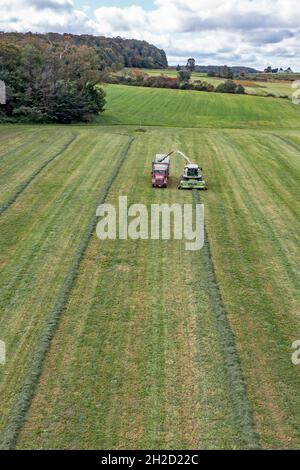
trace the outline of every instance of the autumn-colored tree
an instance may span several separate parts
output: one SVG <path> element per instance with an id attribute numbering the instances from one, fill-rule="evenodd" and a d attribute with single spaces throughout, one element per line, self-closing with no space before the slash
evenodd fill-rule
<path id="1" fill-rule="evenodd" d="M 85 45 L 77 47 L 71 44 L 66 36 L 64 43 L 54 44 L 50 41 L 42 46 L 35 44 L 26 44 L 21 48 L 3 41 L 0 44 L 0 79 L 4 80 L 8 89 L 8 104 L 3 108 L 6 115 L 19 119 L 62 122 L 70 122 L 84 120 L 104 110 L 105 102 L 105 93 L 97 86 L 101 78 L 101 73 L 98 67 L 98 58 L 94 49 Z"/>

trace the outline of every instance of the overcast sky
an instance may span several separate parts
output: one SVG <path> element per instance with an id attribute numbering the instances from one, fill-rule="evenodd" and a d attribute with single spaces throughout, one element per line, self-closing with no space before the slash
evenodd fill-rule
<path id="1" fill-rule="evenodd" d="M 97 35 L 118 36 L 129 38 L 144 39 L 166 50 L 170 64 L 184 63 L 189 56 L 195 57 L 198 64 L 209 64 L 247 65 L 262 68 L 268 65 L 290 67 L 300 71 L 300 0 L 294 0 L 118 0 L 0 0 L 1 11 L 0 16 L 0 30 L 7 31 L 57 32 L 88 33 Z"/>

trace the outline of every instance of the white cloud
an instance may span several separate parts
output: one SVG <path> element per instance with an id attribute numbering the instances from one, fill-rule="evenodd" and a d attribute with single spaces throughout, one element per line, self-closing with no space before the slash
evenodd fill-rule
<path id="1" fill-rule="evenodd" d="M 84 8 L 76 10 L 72 0 L 1 0 L 0 30 L 76 32 L 143 39 L 165 49 L 171 63 L 182 62 L 189 56 L 194 56 L 199 63 L 212 63 L 247 64 L 262 68 L 270 63 L 275 66 L 285 66 L 290 65 L 295 68 L 299 68 L 298 61 L 300 50 L 300 0 L 155 0 L 153 10 L 145 10 L 141 7 L 133 4 L 129 7 L 123 8 L 108 6 L 98 8 L 93 12 Z"/>
<path id="2" fill-rule="evenodd" d="M 78 32 L 82 29 L 86 32 L 90 31 L 89 24 L 89 17 L 82 11 L 76 10 L 72 1 L 68 0 L 1 0 L 1 5 L 0 30 L 7 31 L 16 31 L 23 32 L 27 31 L 40 32 L 54 31 L 52 32 Z"/>

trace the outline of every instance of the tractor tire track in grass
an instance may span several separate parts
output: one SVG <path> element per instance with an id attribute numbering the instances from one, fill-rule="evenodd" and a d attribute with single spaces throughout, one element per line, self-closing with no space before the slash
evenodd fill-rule
<path id="1" fill-rule="evenodd" d="M 14 203 L 23 192 L 30 184 L 49 164 L 66 151 L 71 144 L 77 139 L 77 135 L 73 134 L 70 140 L 57 152 L 40 165 L 26 180 L 21 183 L 13 195 L 9 198 L 7 202 L 0 206 L 0 216 Z"/>
<path id="2" fill-rule="evenodd" d="M 289 147 L 294 150 L 295 150 L 300 153 L 300 142 L 298 145 L 289 138 L 289 140 L 287 137 L 283 137 L 283 135 L 280 135 L 272 133 L 271 135 L 276 139 L 276 140 L 281 141 L 281 145 L 282 143 L 286 146 Z"/>
<path id="3" fill-rule="evenodd" d="M 259 437 L 256 428 L 252 408 L 247 393 L 247 388 L 235 342 L 235 338 L 228 319 L 216 277 L 211 250 L 206 231 L 205 229 L 205 243 L 200 253 L 201 259 L 201 263 L 206 270 L 208 290 L 213 311 L 215 315 L 217 329 L 218 331 L 222 358 L 224 362 L 225 375 L 227 379 L 227 384 L 228 394 L 230 397 L 236 423 L 240 431 L 242 443 L 245 448 L 250 449 L 259 448 Z M 199 194 L 197 190 L 193 190 L 193 197 L 195 205 L 201 203 Z"/>
<path id="4" fill-rule="evenodd" d="M 97 216 L 94 214 L 87 227 L 86 231 L 78 248 L 75 254 L 57 298 L 56 304 L 49 315 L 44 328 L 40 335 L 24 380 L 23 386 L 19 395 L 11 411 L 9 421 L 0 444 L 0 449 L 12 449 L 15 447 L 19 433 L 24 422 L 26 414 L 30 406 L 42 369 L 45 358 L 60 319 L 68 302 L 73 287 L 77 277 L 80 265 L 95 229 L 97 222 Z M 130 136 L 128 142 L 112 172 L 101 192 L 100 196 L 97 202 L 97 206 L 104 202 L 113 183 L 119 172 L 134 139 Z"/>

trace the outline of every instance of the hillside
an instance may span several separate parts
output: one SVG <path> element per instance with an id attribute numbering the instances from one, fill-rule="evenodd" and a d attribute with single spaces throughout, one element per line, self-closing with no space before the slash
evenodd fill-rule
<path id="1" fill-rule="evenodd" d="M 105 89 L 107 96 L 106 112 L 99 118 L 99 122 L 108 125 L 112 124 L 181 127 L 194 127 L 243 128 L 247 127 L 258 128 L 271 128 L 275 126 L 285 128 L 291 128 L 300 127 L 300 107 L 295 106 L 289 101 L 269 98 L 200 92 L 181 90 L 139 88 L 121 85 L 106 85 Z"/>
<path id="2" fill-rule="evenodd" d="M 108 67 L 118 69 L 125 67 L 164 68 L 168 66 L 168 64 L 165 52 L 146 42 L 133 39 L 124 39 L 119 37 L 113 38 L 108 38 L 101 36 L 64 34 L 52 33 L 45 34 L 21 33 L 11 33 L 0 32 L 0 46 L 3 41 L 19 45 L 32 44 L 43 47 L 50 45 L 59 45 L 68 43 L 72 45 L 93 47 L 97 52 L 99 63 L 99 68 L 102 70 Z"/>
<path id="3" fill-rule="evenodd" d="M 206 66 L 198 65 L 195 67 L 195 71 L 202 73 L 211 73 L 209 72 L 219 73 L 222 67 L 221 66 L 211 65 Z M 231 67 L 230 67 L 234 74 L 249 73 L 256 73 L 259 72 L 255 69 L 251 67 L 241 66 L 233 66 Z"/>

